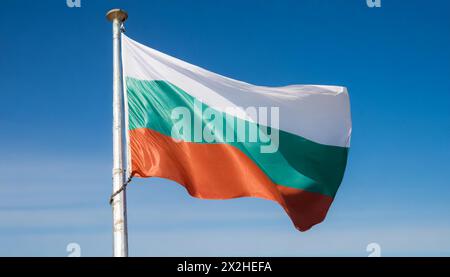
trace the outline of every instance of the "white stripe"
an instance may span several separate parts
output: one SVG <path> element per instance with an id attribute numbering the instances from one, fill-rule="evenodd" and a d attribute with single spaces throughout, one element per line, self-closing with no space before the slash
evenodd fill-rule
<path id="1" fill-rule="evenodd" d="M 235 80 L 217 74 L 175 58 L 143 45 L 122 34 L 122 48 L 123 70 L 124 76 L 144 80 L 161 80 L 168 81 L 209 106 L 223 112 L 230 107 L 236 108 L 241 107 L 279 107 L 280 115 L 280 129 L 303 137 L 321 144 L 348 147 L 350 143 L 351 129 L 351 119 L 349 98 L 346 87 L 313 85 L 294 85 L 282 87 L 272 87 L 258 86 Z M 242 114 L 237 113 L 232 115 L 242 118 Z M 258 118 L 251 118 L 253 122 Z"/>

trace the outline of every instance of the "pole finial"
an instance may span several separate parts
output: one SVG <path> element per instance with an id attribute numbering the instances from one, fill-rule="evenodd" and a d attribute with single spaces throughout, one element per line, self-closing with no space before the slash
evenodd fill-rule
<path id="1" fill-rule="evenodd" d="M 121 22 L 125 22 L 128 17 L 128 15 L 126 11 L 121 9 L 113 9 L 109 11 L 108 11 L 106 15 L 106 17 L 109 21 L 113 21 L 116 19 L 117 19 Z"/>

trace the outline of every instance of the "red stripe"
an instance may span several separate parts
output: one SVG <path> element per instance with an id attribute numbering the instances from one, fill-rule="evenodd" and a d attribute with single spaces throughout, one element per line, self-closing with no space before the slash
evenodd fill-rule
<path id="1" fill-rule="evenodd" d="M 146 128 L 140 128 L 129 131 L 132 169 L 132 176 L 141 177 L 160 177 L 170 179 L 183 185 L 192 196 L 204 199 L 227 199 L 241 197 L 256 197 L 275 201 L 282 205 L 297 228 L 302 231 L 306 231 L 314 225 L 323 221 L 332 202 L 332 197 L 320 194 L 278 185 L 272 182 L 257 165 L 240 150 L 228 144 L 205 144 L 186 142 L 176 142 L 170 137 Z"/>

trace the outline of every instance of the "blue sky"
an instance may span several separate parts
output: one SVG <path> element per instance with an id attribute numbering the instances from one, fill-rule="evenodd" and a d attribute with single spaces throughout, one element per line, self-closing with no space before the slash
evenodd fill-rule
<path id="1" fill-rule="evenodd" d="M 130 16 L 126 26 L 128 36 L 151 47 L 223 75 L 259 85 L 315 84 L 346 85 L 349 90 L 352 110 L 353 134 L 348 166 L 342 185 L 325 222 L 304 233 L 297 232 L 282 208 L 273 202 L 250 198 L 220 201 L 199 200 L 190 197 L 181 186 L 163 179 L 143 179 L 133 181 L 128 190 L 129 232 L 130 254 L 134 256 L 234 255 L 275 256 L 367 256 L 366 247 L 371 242 L 379 243 L 383 256 L 450 256 L 450 2 L 445 0 L 382 1 L 382 8 L 369 9 L 364 0 L 241 1 L 115 1 L 81 0 L 82 8 L 68 8 L 65 1 L 3 0 L 2 5 L 2 27 L 0 31 L 0 90 L 2 107 L 0 113 L 0 256 L 67 256 L 66 245 L 72 242 L 80 244 L 82 256 L 110 256 L 112 247 L 111 210 L 107 202 L 111 191 L 112 46 L 111 41 L 111 24 L 103 17 L 110 8 L 120 7 L 127 10 Z"/>

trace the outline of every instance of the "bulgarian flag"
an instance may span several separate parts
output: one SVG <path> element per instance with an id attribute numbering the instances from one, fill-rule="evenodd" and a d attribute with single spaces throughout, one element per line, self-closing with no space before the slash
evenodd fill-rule
<path id="1" fill-rule="evenodd" d="M 254 85 L 222 76 L 152 49 L 122 35 L 122 61 L 124 84 L 125 112 L 127 132 L 127 172 L 130 177 L 158 177 L 170 179 L 184 186 L 191 196 L 206 199 L 227 199 L 239 197 L 256 197 L 276 201 L 281 205 L 299 230 L 304 231 L 323 220 L 342 181 L 346 165 L 351 135 L 351 121 L 349 97 L 345 87 L 314 85 L 293 85 L 281 87 L 270 87 Z"/>

